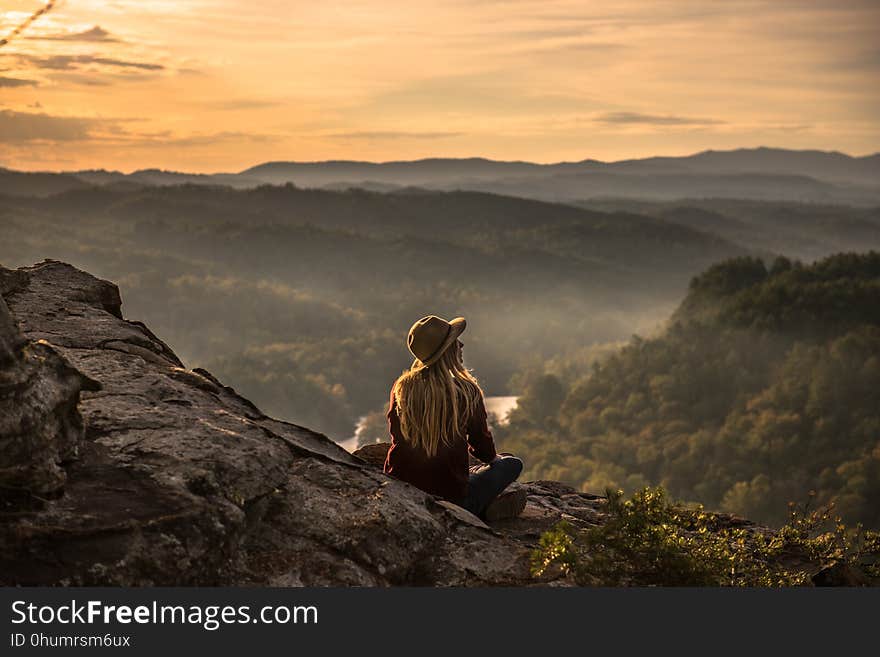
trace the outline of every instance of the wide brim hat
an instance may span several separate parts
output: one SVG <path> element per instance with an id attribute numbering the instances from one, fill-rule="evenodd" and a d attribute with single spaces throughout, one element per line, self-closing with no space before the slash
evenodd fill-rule
<path id="1" fill-rule="evenodd" d="M 416 321 L 410 329 L 407 339 L 407 346 L 415 358 L 424 366 L 430 365 L 438 360 L 443 354 L 465 330 L 467 323 L 465 317 L 457 317 L 449 321 L 434 315 L 428 315 Z"/>

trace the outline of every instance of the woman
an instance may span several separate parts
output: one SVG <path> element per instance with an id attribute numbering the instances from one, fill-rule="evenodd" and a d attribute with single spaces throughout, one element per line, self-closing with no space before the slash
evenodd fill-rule
<path id="1" fill-rule="evenodd" d="M 488 425 L 482 390 L 476 380 L 463 364 L 461 336 L 467 321 L 461 317 L 449 321 L 432 315 L 421 318 L 410 328 L 407 344 L 415 359 L 410 369 L 402 373 L 392 387 L 387 415 L 392 443 L 385 460 L 384 471 L 427 492 L 444 498 L 487 520 L 515 517 L 521 513 L 526 503 L 525 490 L 519 489 L 501 494 L 520 474 L 524 463 L 510 454 L 497 454 Z M 487 465 L 468 468 L 469 453 Z"/>

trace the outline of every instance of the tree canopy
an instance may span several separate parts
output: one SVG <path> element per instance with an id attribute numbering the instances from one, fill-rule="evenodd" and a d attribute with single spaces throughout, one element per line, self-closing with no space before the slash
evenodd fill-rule
<path id="1" fill-rule="evenodd" d="M 789 501 L 802 501 L 814 490 L 820 504 L 833 500 L 847 520 L 880 527 L 880 252 L 839 254 L 809 265 L 780 258 L 767 267 L 760 258 L 736 258 L 717 264 L 692 280 L 688 294 L 661 335 L 650 340 L 637 337 L 589 371 L 561 380 L 549 372 L 533 377 L 509 426 L 496 429 L 501 447 L 525 457 L 528 478 L 560 478 L 592 492 L 610 486 L 633 491 L 647 485 L 663 485 L 675 496 L 771 523 L 784 522 Z M 560 405 L 556 389 L 566 386 Z"/>

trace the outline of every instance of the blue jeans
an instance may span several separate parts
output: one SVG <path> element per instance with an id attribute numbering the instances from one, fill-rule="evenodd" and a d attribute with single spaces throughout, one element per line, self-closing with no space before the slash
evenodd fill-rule
<path id="1" fill-rule="evenodd" d="M 472 467 L 470 471 L 467 494 L 461 506 L 477 516 L 482 516 L 491 501 L 496 497 L 511 483 L 517 479 L 523 468 L 523 462 L 517 457 L 510 455 L 501 455 L 500 459 L 490 464 Z"/>

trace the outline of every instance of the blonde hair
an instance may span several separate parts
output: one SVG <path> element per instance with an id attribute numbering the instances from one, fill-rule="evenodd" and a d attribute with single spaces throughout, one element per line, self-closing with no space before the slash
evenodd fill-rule
<path id="1" fill-rule="evenodd" d="M 459 356 L 458 348 L 453 343 L 437 361 L 426 367 L 419 360 L 415 360 L 409 370 L 404 371 L 395 382 L 392 389 L 397 406 L 403 437 L 412 444 L 425 450 L 428 456 L 435 456 L 441 442 L 449 446 L 458 434 L 465 431 L 468 418 L 472 415 L 484 394 L 476 379 L 464 366 Z"/>

